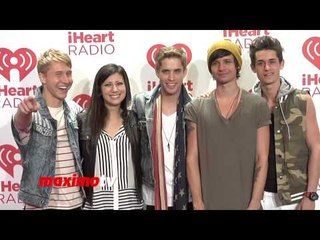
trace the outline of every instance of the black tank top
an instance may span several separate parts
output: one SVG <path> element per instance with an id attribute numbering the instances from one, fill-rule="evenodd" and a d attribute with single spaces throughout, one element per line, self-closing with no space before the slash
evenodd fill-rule
<path id="1" fill-rule="evenodd" d="M 274 130 L 274 115 L 272 112 L 271 117 L 272 124 L 270 126 L 270 142 L 268 160 L 268 169 L 266 182 L 265 187 L 265 191 L 276 193 L 277 191 L 277 185 L 276 172 L 275 153 L 275 149 Z"/>

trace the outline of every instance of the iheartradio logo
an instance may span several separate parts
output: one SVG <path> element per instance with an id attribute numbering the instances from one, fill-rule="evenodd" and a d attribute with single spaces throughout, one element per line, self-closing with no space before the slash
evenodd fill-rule
<path id="1" fill-rule="evenodd" d="M 11 50 L 4 48 L 0 48 L 0 74 L 5 77 L 9 82 L 10 80 L 10 70 L 13 69 L 17 69 L 19 72 L 19 80 L 22 81 L 35 67 L 37 63 L 36 54 L 35 56 L 34 52 L 27 48 L 21 48 L 13 52 Z"/>
<path id="2" fill-rule="evenodd" d="M 81 94 L 76 96 L 73 98 L 73 102 L 74 101 L 80 106 L 84 109 L 88 107 L 89 107 L 91 99 L 91 97 L 89 95 L 85 94 Z"/>
<path id="3" fill-rule="evenodd" d="M 320 37 L 311 37 L 305 41 L 302 48 L 303 54 L 308 61 L 310 62 L 320 70 Z"/>
<path id="4" fill-rule="evenodd" d="M 157 55 L 159 51 L 162 47 L 165 47 L 165 45 L 161 44 L 155 44 L 148 50 L 147 55 L 147 60 L 151 67 L 152 66 L 154 69 L 156 65 L 155 62 L 155 58 Z M 189 47 L 184 44 L 178 43 L 172 46 L 176 48 L 183 49 L 186 53 L 187 66 L 189 64 L 192 58 L 192 53 Z"/>
<path id="5" fill-rule="evenodd" d="M 0 167 L 6 171 L 10 176 L 14 177 L 14 167 L 17 165 L 22 165 L 21 162 L 21 157 L 18 161 L 15 159 L 15 155 L 18 154 L 20 155 L 20 153 L 18 149 L 11 145 L 6 144 L 4 145 L 0 145 Z"/>

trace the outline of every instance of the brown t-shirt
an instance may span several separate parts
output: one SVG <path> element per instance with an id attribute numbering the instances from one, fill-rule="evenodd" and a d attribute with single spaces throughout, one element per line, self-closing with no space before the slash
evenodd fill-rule
<path id="1" fill-rule="evenodd" d="M 242 90 L 240 102 L 236 110 L 229 119 L 223 118 L 216 106 L 214 97 L 206 99 L 195 99 L 186 106 L 185 119 L 197 123 L 199 159 L 200 165 L 201 182 L 204 204 L 206 209 L 247 209 L 252 195 L 256 154 L 257 129 L 270 124 L 270 113 L 265 99 Z"/>

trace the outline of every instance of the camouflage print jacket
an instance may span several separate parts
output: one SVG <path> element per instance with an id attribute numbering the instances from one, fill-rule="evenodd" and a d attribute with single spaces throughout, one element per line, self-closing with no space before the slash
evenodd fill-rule
<path id="1" fill-rule="evenodd" d="M 306 190 L 307 186 L 307 175 L 309 155 L 309 151 L 306 142 L 306 96 L 308 92 L 296 89 L 287 81 L 281 77 L 281 84 L 277 98 L 277 103 L 274 110 L 274 126 L 275 152 L 278 195 L 283 205 L 291 204 L 299 202 L 303 198 L 303 194 Z M 253 92 L 261 96 L 261 91 L 260 82 L 254 86 Z"/>

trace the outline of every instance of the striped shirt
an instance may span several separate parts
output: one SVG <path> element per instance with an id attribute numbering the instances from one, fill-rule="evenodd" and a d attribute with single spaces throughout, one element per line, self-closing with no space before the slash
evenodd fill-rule
<path id="1" fill-rule="evenodd" d="M 133 162 L 132 163 L 131 146 L 123 126 L 121 127 L 113 138 L 108 135 L 106 131 L 102 130 L 97 144 L 96 151 L 95 172 L 95 176 L 100 177 L 100 183 L 93 190 L 93 203 L 91 207 L 87 201 L 84 208 L 84 209 L 105 210 L 126 210 L 143 209 L 143 200 L 139 199 L 135 183 L 135 176 Z"/>

